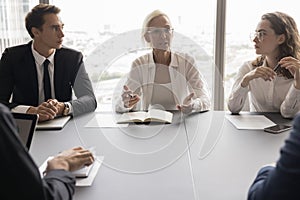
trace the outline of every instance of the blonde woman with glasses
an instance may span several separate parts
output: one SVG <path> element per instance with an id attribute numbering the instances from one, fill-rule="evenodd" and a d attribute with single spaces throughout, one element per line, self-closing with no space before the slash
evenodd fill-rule
<path id="1" fill-rule="evenodd" d="M 134 110 L 147 110 L 153 107 L 165 110 L 179 110 L 186 113 L 209 110 L 211 104 L 206 82 L 196 67 L 194 59 L 190 56 L 183 53 L 171 52 L 171 42 L 173 38 L 173 29 L 169 17 L 164 13 L 156 9 L 146 17 L 143 24 L 142 37 L 152 49 L 151 53 L 142 56 L 134 60 L 122 93 L 120 102 L 116 104 L 116 112 L 126 112 Z"/>
<path id="2" fill-rule="evenodd" d="M 245 62 L 240 68 L 236 76 L 228 102 L 228 108 L 233 113 L 238 113 L 242 110 L 249 94 L 249 103 L 251 112 L 280 112 L 283 117 L 292 118 L 300 109 L 300 54 L 299 49 L 300 45 L 299 34 L 296 23 L 293 18 L 286 14 L 281 12 L 275 12 L 262 15 L 261 20 L 258 24 L 252 39 L 256 53 L 260 55 L 253 61 Z"/>

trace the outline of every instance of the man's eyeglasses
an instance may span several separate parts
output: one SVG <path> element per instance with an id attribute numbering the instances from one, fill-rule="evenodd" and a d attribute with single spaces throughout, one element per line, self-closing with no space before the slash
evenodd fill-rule
<path id="1" fill-rule="evenodd" d="M 250 40 L 253 41 L 256 37 L 260 43 L 261 42 L 262 42 L 264 38 L 264 37 L 266 34 L 266 32 L 264 31 L 260 31 L 252 33 L 250 35 Z"/>
<path id="2" fill-rule="evenodd" d="M 149 31 L 148 29 L 147 33 L 155 35 L 161 35 L 163 33 L 167 35 L 171 35 L 173 33 L 174 29 L 172 28 L 149 28 Z"/>

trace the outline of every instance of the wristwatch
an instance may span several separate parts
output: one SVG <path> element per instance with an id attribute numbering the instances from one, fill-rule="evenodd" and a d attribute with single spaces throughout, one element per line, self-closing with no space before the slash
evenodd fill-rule
<path id="1" fill-rule="evenodd" d="M 69 114 L 70 108 L 68 103 L 64 103 L 64 109 L 62 114 L 63 116 L 67 116 Z"/>

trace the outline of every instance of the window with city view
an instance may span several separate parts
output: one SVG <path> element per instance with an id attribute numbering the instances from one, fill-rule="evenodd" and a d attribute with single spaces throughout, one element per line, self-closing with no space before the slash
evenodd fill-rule
<path id="1" fill-rule="evenodd" d="M 138 0 L 130 1 L 119 1 L 115 0 L 103 2 L 104 1 L 88 0 L 83 5 L 70 0 L 58 1 L 53 0 L 52 3 L 61 8 L 61 17 L 65 25 L 65 45 L 80 50 L 84 53 L 86 66 L 92 80 L 99 105 L 99 110 L 111 110 L 112 106 L 111 101 L 114 94 L 118 92 L 122 87 L 122 82 L 127 73 L 130 69 L 132 61 L 137 57 L 149 51 L 148 47 L 144 43 L 141 36 L 141 31 L 144 18 L 155 9 L 159 9 L 168 15 L 174 28 L 174 37 L 172 45 L 173 50 L 188 53 L 194 56 L 198 67 L 207 80 L 210 89 L 212 89 L 213 65 L 212 66 L 214 41 L 215 5 L 216 1 L 203 1 L 202 6 L 199 7 L 197 1 L 190 0 L 186 1 L 161 1 L 157 0 L 149 1 L 142 1 Z"/>
<path id="2" fill-rule="evenodd" d="M 216 14 L 216 1 L 198 1 L 194 0 L 178 1 L 161 1 L 157 0 L 149 1 L 137 0 L 123 1 L 117 0 L 105 1 L 89 0 L 83 1 L 62 0 L 50 0 L 50 3 L 56 5 L 61 8 L 61 17 L 65 25 L 65 32 L 64 45 L 81 51 L 84 55 L 87 69 L 92 80 L 99 105 L 98 109 L 111 110 L 111 101 L 113 95 L 121 84 L 134 59 L 150 50 L 144 44 L 140 35 L 143 21 L 146 15 L 155 9 L 159 9 L 168 14 L 175 29 L 175 35 L 173 43 L 173 49 L 186 52 L 194 56 L 200 71 L 205 76 L 212 94 L 214 89 L 214 66 L 213 61 L 214 57 Z M 226 6 L 225 64 L 224 81 L 224 109 L 228 109 L 226 104 L 236 71 L 245 61 L 255 59 L 255 54 L 253 43 L 249 38 L 250 33 L 254 31 L 261 15 L 267 12 L 280 11 L 285 12 L 292 16 L 298 25 L 300 24 L 300 15 L 292 0 L 280 1 L 267 0 L 263 1 L 259 0 L 245 1 L 229 0 Z M 0 49 L 2 53 L 6 47 L 27 42 L 31 39 L 25 29 L 24 18 L 27 13 L 39 0 L 7 0 L 0 2 Z"/>
<path id="3" fill-rule="evenodd" d="M 2 0 L 4 1 L 0 1 L 0 49 L 1 53 L 3 52 L 5 48 L 11 46 L 27 42 L 31 39 L 27 32 L 25 28 L 25 17 L 29 10 L 38 3 L 38 0 L 21 0 L 23 1 L 17 0 Z"/>

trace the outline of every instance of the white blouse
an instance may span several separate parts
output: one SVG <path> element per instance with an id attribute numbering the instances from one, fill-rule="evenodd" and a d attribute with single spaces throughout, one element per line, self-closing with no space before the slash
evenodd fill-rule
<path id="1" fill-rule="evenodd" d="M 160 107 L 164 110 L 177 110 L 176 107 L 176 103 L 174 102 L 178 102 L 177 100 L 175 101 L 174 96 L 172 92 L 171 83 L 160 84 L 158 83 L 154 83 L 153 86 L 153 92 L 151 102 L 151 106 L 154 105 L 156 105 Z"/>
<path id="2" fill-rule="evenodd" d="M 293 118 L 296 113 L 300 110 L 300 91 L 294 87 L 294 79 L 288 79 L 284 77 L 276 76 L 272 81 L 266 81 L 261 78 L 254 79 L 250 81 L 248 87 L 243 88 L 240 83 L 245 75 L 252 70 L 253 70 L 252 61 L 249 61 L 244 63 L 237 73 L 228 102 L 228 109 L 233 113 L 239 113 L 242 109 L 249 95 L 249 103 L 251 112 L 280 112 L 283 117 Z M 266 66 L 266 62 L 262 65 Z"/>
<path id="3" fill-rule="evenodd" d="M 170 76 L 172 93 L 176 104 L 182 104 L 185 97 L 187 97 L 190 93 L 194 92 L 194 96 L 192 100 L 193 104 L 193 111 L 209 110 L 211 105 L 210 95 L 208 89 L 207 84 L 201 73 L 199 71 L 195 66 L 195 62 L 193 58 L 192 58 L 186 54 L 176 53 L 171 53 L 171 62 L 169 66 L 169 72 Z M 153 87 L 155 76 L 156 68 L 152 53 L 150 53 L 137 58 L 133 63 L 131 69 L 128 75 L 127 80 L 125 84 L 133 91 L 141 97 L 140 101 L 132 108 L 125 108 L 123 103 L 120 97 L 122 95 L 118 95 L 117 100 L 115 104 L 115 110 L 118 112 L 127 112 L 132 109 L 133 110 L 147 110 L 151 104 L 153 92 Z"/>

